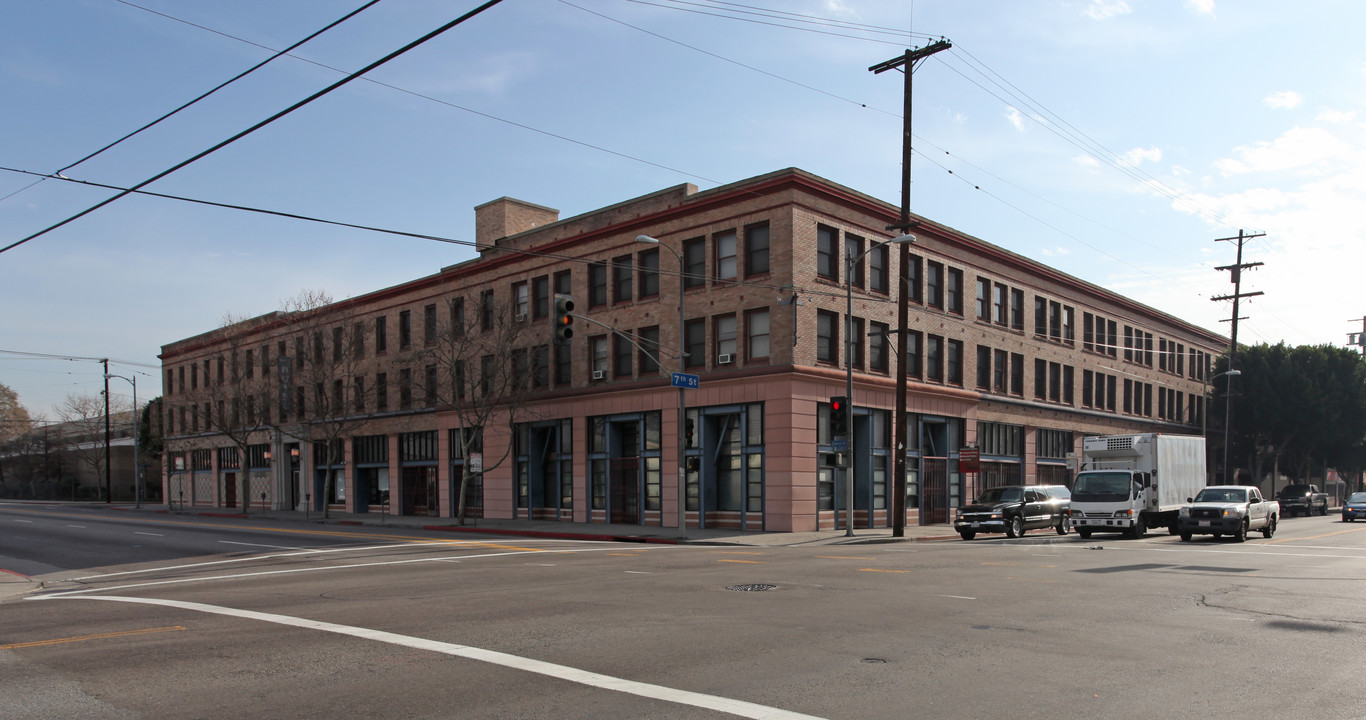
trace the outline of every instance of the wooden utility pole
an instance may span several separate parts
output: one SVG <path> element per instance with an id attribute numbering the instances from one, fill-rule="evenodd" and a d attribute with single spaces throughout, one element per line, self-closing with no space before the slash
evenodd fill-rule
<path id="1" fill-rule="evenodd" d="M 1229 470 L 1231 434 L 1233 420 L 1233 386 L 1237 345 L 1238 327 L 1239 315 L 1239 299 L 1262 295 L 1261 291 L 1243 294 L 1241 290 L 1241 270 L 1262 266 L 1262 262 L 1250 263 L 1243 263 L 1243 246 L 1247 240 L 1264 236 L 1266 233 L 1247 234 L 1241 229 L 1237 237 L 1215 239 L 1216 242 L 1237 241 L 1237 253 L 1235 265 L 1216 267 L 1216 271 L 1230 271 L 1230 282 L 1235 286 L 1234 294 L 1211 298 L 1212 302 L 1232 299 L 1231 332 L 1227 370 L 1225 374 L 1226 386 L 1226 408 L 1224 433 L 1223 470 L 1225 484 L 1235 484 L 1235 479 Z"/>
<path id="2" fill-rule="evenodd" d="M 899 243 L 899 284 L 897 350 L 898 364 L 895 421 L 893 488 L 893 537 L 903 537 L 906 520 L 907 469 L 906 465 L 907 443 L 909 435 L 907 404 L 908 365 L 907 361 L 907 328 L 909 320 L 909 274 L 910 256 L 909 243 Z M 873 66 L 868 69 L 875 74 L 898 68 L 904 73 L 903 114 L 902 175 L 900 214 L 899 222 L 886 229 L 908 234 L 913 226 L 910 215 L 910 198 L 912 143 L 912 79 L 915 62 L 924 58 L 952 47 L 950 41 L 942 40 L 919 49 L 907 50 L 903 55 Z"/>

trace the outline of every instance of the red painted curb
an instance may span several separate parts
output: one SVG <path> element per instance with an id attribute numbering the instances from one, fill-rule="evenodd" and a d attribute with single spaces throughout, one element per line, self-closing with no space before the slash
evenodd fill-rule
<path id="1" fill-rule="evenodd" d="M 340 520 L 336 522 L 338 525 L 353 526 L 362 526 L 366 523 L 359 521 Z"/>

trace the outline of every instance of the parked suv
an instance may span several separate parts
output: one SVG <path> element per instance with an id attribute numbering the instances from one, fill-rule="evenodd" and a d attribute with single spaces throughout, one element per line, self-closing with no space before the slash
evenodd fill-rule
<path id="1" fill-rule="evenodd" d="M 955 529 L 964 540 L 971 540 L 979 533 L 1003 533 L 1012 538 L 1019 537 L 1030 529 L 1052 527 L 1060 535 L 1067 534 L 1069 525 L 1070 493 L 1065 486 L 1034 486 L 1012 485 L 985 489 L 979 496 L 977 502 L 957 509 L 954 525 Z"/>
<path id="2" fill-rule="evenodd" d="M 1327 494 L 1321 492 L 1317 486 L 1308 484 L 1292 484 L 1281 489 L 1276 498 L 1279 501 L 1283 515 L 1291 515 L 1298 514 L 1311 515 L 1316 512 L 1320 515 L 1327 515 L 1329 507 L 1329 502 Z"/>

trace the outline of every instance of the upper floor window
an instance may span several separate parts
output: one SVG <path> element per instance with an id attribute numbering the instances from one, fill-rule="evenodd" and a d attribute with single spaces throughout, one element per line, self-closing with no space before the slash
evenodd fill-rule
<path id="1" fill-rule="evenodd" d="M 606 305 L 608 301 L 607 270 L 605 263 L 599 263 L 589 264 L 589 307 L 598 307 Z"/>
<path id="2" fill-rule="evenodd" d="M 714 321 L 714 333 L 718 363 L 722 359 L 733 361 L 738 351 L 737 334 L 737 317 L 733 314 L 716 317 Z"/>
<path id="3" fill-rule="evenodd" d="M 889 328 L 888 324 L 871 320 L 868 335 L 869 369 L 876 372 L 887 372 L 889 368 L 888 338 Z"/>
<path id="4" fill-rule="evenodd" d="M 943 275 L 944 267 L 942 263 L 930 261 L 926 263 L 926 277 L 925 286 L 926 304 L 931 307 L 942 310 L 944 306 L 943 289 Z"/>
<path id="5" fill-rule="evenodd" d="M 549 317 L 549 278 L 546 276 L 540 276 L 532 279 L 532 316 L 536 319 L 543 319 Z"/>
<path id="6" fill-rule="evenodd" d="M 770 271 L 770 257 L 769 253 L 770 241 L 770 232 L 768 222 L 749 226 L 745 228 L 745 251 L 746 255 L 745 264 L 746 276 L 764 275 Z"/>
<path id="7" fill-rule="evenodd" d="M 865 285 L 863 257 L 864 239 L 854 234 L 846 233 L 845 238 L 845 249 L 846 269 L 849 274 L 848 282 L 854 287 L 863 289 Z"/>
<path id="8" fill-rule="evenodd" d="M 768 308 L 747 311 L 745 318 L 748 341 L 748 359 L 767 358 L 770 354 L 770 316 Z"/>
<path id="9" fill-rule="evenodd" d="M 375 340 L 375 348 L 377 354 L 384 354 L 387 350 L 387 320 L 386 316 L 378 316 L 374 318 Z"/>
<path id="10" fill-rule="evenodd" d="M 513 283 L 512 288 L 513 301 L 514 305 L 513 309 L 517 321 L 526 321 L 529 311 L 529 289 L 526 281 Z"/>
<path id="11" fill-rule="evenodd" d="M 840 277 L 839 264 L 838 231 L 833 228 L 818 224 L 816 254 L 817 266 L 816 270 L 818 277 L 838 283 Z"/>
<path id="12" fill-rule="evenodd" d="M 481 291 L 480 304 L 480 319 L 481 329 L 487 331 L 492 330 L 494 326 L 494 293 L 491 289 Z"/>
<path id="13" fill-rule="evenodd" d="M 411 345 L 411 311 L 405 310 L 400 312 L 399 319 L 399 335 L 400 349 L 408 349 Z"/>
<path id="14" fill-rule="evenodd" d="M 683 285 L 685 289 L 705 286 L 706 280 L 706 247 L 705 238 L 694 238 L 684 242 L 682 255 L 684 267 Z"/>
<path id="15" fill-rule="evenodd" d="M 952 313 L 962 315 L 964 310 L 963 307 L 963 273 L 961 269 L 949 268 L 947 271 L 946 295 L 947 293 L 947 310 Z"/>
<path id="16" fill-rule="evenodd" d="M 715 235 L 713 239 L 716 256 L 715 265 L 717 278 L 721 280 L 736 280 L 738 271 L 737 238 L 736 232 L 732 230 Z"/>
<path id="17" fill-rule="evenodd" d="M 838 314 L 823 310 L 817 310 L 817 350 L 816 359 L 820 362 L 838 364 Z"/>
<path id="18" fill-rule="evenodd" d="M 683 349 L 686 354 L 685 367 L 706 367 L 706 331 L 705 320 L 700 319 L 686 321 L 684 332 L 684 345 Z"/>
<path id="19" fill-rule="evenodd" d="M 424 340 L 427 345 L 431 345 L 435 343 L 437 339 L 437 308 L 436 304 L 429 304 L 424 307 Z"/>
<path id="20" fill-rule="evenodd" d="M 632 301 L 634 284 L 633 275 L 633 258 L 629 255 L 615 257 L 612 262 L 613 270 L 614 302 L 619 303 Z"/>
<path id="21" fill-rule="evenodd" d="M 638 296 L 642 299 L 659 296 L 659 249 L 651 249 L 640 252 L 637 257 L 638 273 Z"/>

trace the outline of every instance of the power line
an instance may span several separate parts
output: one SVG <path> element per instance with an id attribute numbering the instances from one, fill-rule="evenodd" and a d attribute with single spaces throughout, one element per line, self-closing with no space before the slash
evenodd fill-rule
<path id="1" fill-rule="evenodd" d="M 338 89 L 358 78 L 440 35 L 502 1 L 498 0 L 488 0 L 484 4 L 445 24 L 330 85 L 219 143 L 97 204 L 44 229 L 0 249 L 0 254 L 72 222 L 121 198 L 206 156 L 211 154 Z"/>

